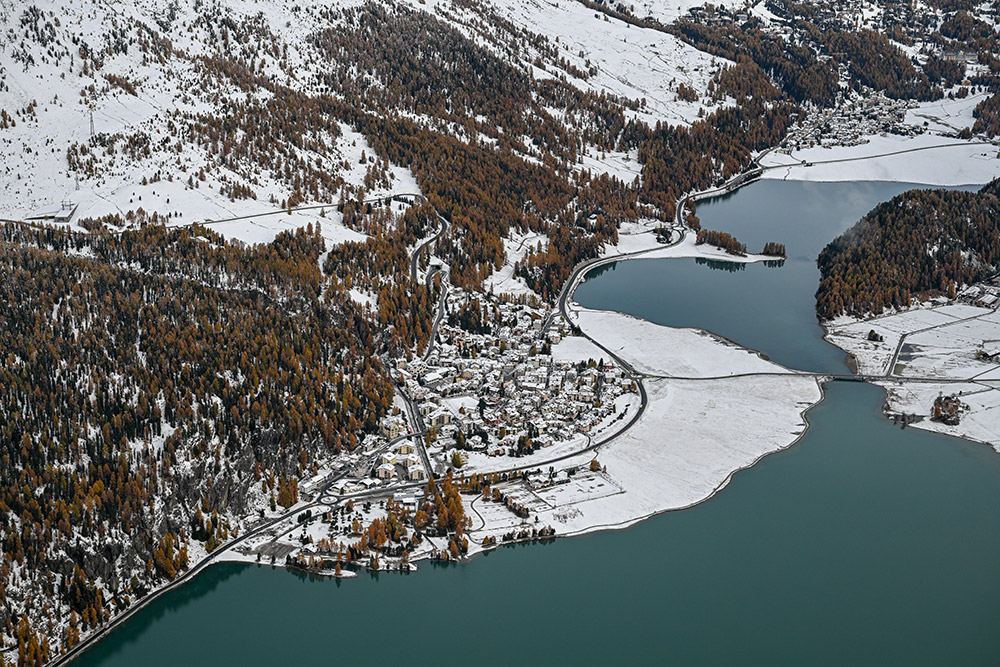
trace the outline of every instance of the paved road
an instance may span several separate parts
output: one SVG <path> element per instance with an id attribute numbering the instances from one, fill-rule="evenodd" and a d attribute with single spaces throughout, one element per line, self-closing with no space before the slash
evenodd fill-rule
<path id="1" fill-rule="evenodd" d="M 434 472 L 426 448 L 426 444 L 423 437 L 427 430 L 416 404 L 401 385 L 396 384 L 396 389 L 403 400 L 406 407 L 409 422 L 414 435 L 415 444 L 429 479 L 434 480 Z M 445 312 L 448 292 L 448 268 L 432 267 L 427 273 L 425 279 L 427 288 L 431 287 L 434 276 L 439 272 L 443 274 L 440 293 L 429 339 L 422 358 L 426 362 L 435 348 L 439 328 Z M 449 223 L 443 216 L 437 215 L 441 226 L 437 232 L 417 245 L 412 252 L 410 261 L 411 279 L 417 284 L 419 259 L 422 252 L 429 244 L 437 241 L 448 231 Z"/>
<path id="2" fill-rule="evenodd" d="M 438 215 L 440 225 L 439 229 L 434 235 L 429 237 L 418 244 L 412 252 L 410 262 L 411 278 L 414 283 L 418 283 L 418 278 L 419 258 L 424 248 L 440 239 L 443 234 L 447 231 L 449 224 L 447 220 L 442 216 Z"/>
<path id="3" fill-rule="evenodd" d="M 442 273 L 441 290 L 429 339 L 422 360 L 427 361 L 436 346 L 437 338 L 440 326 L 445 314 L 447 302 L 449 273 L 447 269 L 442 269 L 434 266 L 427 274 L 426 281 L 427 288 L 430 289 L 432 285 L 434 276 L 438 273 Z"/>

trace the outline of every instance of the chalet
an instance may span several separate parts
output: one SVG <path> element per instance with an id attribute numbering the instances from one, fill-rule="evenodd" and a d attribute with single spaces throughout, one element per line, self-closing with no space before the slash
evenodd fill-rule
<path id="1" fill-rule="evenodd" d="M 984 341 L 981 351 L 981 356 L 984 360 L 991 361 L 995 361 L 1000 360 L 1000 341 Z"/>
<path id="2" fill-rule="evenodd" d="M 423 481 L 426 477 L 426 473 L 421 465 L 417 464 L 418 465 L 412 465 L 407 468 L 407 477 L 409 481 Z"/>
<path id="3" fill-rule="evenodd" d="M 396 470 L 394 465 L 389 463 L 384 463 L 378 467 L 376 471 L 376 475 L 378 479 L 386 480 L 394 478 L 396 475 Z"/>
<path id="4" fill-rule="evenodd" d="M 384 417 L 380 424 L 380 431 L 383 436 L 390 439 L 398 437 L 406 433 L 406 428 L 401 419 L 397 417 Z"/>
<path id="5" fill-rule="evenodd" d="M 436 427 L 451 423 L 452 414 L 444 409 L 440 409 L 430 415 L 428 421 L 431 426 Z"/>

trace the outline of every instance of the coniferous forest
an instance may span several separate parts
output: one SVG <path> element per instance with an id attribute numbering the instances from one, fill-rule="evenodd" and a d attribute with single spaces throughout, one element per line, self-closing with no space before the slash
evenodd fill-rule
<path id="1" fill-rule="evenodd" d="M 942 295 L 953 298 L 960 288 L 995 273 L 1000 264 L 1000 182 L 994 181 L 977 192 L 938 190 L 912 190 L 880 205 L 824 249 L 818 259 L 821 276 L 817 297 L 817 313 L 823 321 L 847 314 L 857 317 L 881 314 L 885 309 L 910 307 L 912 299 Z"/>

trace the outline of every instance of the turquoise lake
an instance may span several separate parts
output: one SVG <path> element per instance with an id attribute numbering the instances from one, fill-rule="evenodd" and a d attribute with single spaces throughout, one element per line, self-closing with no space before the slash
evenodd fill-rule
<path id="1" fill-rule="evenodd" d="M 893 425 L 880 414 L 883 391 L 857 382 L 829 382 L 825 400 L 807 413 L 811 428 L 797 445 L 737 474 L 725 490 L 695 508 L 659 515 L 628 529 L 499 550 L 456 567 L 423 566 L 415 574 L 368 576 L 343 582 L 305 578 L 265 566 L 226 564 L 211 567 L 189 584 L 160 598 L 80 658 L 79 665 L 369 664 L 388 661 L 418 665 L 790 665 L 997 665 L 1000 648 L 1000 455 L 981 445 Z M 704 227 L 732 232 L 755 251 L 769 239 L 787 244 L 790 260 L 780 268 L 751 267 L 734 273 L 685 260 L 633 260 L 593 275 L 577 292 L 578 301 L 593 308 L 609 298 L 614 307 L 667 325 L 704 327 L 764 352 L 777 361 L 808 370 L 843 372 L 843 353 L 822 341 L 810 301 L 818 279 L 811 261 L 822 246 L 876 204 L 907 188 L 890 184 L 816 184 L 760 182 L 698 209 Z M 628 283 L 635 295 L 624 301 L 622 286 Z"/>
<path id="2" fill-rule="evenodd" d="M 703 228 L 729 232 L 747 245 L 749 252 L 759 252 L 768 240 L 785 244 L 788 257 L 779 267 L 769 263 L 742 264 L 691 259 L 636 259 L 604 265 L 591 271 L 575 293 L 575 300 L 586 307 L 621 311 L 665 326 L 704 328 L 769 356 L 772 360 L 794 369 L 828 373 L 847 373 L 844 351 L 824 341 L 815 313 L 815 293 L 820 279 L 815 260 L 824 246 L 864 216 L 874 206 L 918 185 L 893 183 L 815 183 L 767 180 L 756 182 L 725 197 L 701 203 L 696 210 Z M 978 190 L 977 186 L 959 189 Z"/>

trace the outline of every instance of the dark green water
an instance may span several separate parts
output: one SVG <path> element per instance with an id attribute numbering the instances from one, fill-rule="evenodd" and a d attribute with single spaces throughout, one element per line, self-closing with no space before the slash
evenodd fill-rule
<path id="1" fill-rule="evenodd" d="M 630 529 L 502 550 L 457 567 L 423 567 L 419 573 L 346 581 L 312 580 L 264 567 L 226 564 L 210 568 L 192 583 L 161 598 L 83 656 L 80 665 L 273 664 L 368 664 L 390 660 L 417 665 L 550 665 L 918 665 L 997 665 L 1000 654 L 1000 457 L 984 446 L 892 425 L 880 415 L 881 389 L 856 383 L 830 383 L 825 401 L 809 412 L 810 430 L 797 445 L 737 474 L 727 489 L 696 508 L 657 516 Z M 689 264 L 692 275 L 723 274 Z M 592 283 L 620 276 L 621 267 Z M 757 184 L 718 206 L 731 204 Z M 768 352 L 778 358 L 773 340 Z"/>
<path id="2" fill-rule="evenodd" d="M 605 265 L 591 271 L 575 293 L 575 301 L 587 307 L 624 312 L 667 326 L 705 328 L 767 355 L 772 359 L 791 368 L 832 373 L 846 373 L 843 351 L 824 341 L 815 314 L 815 293 L 820 279 L 815 260 L 822 248 L 879 203 L 918 185 L 894 183 L 821 183 L 759 181 L 728 196 L 699 204 L 698 215 L 704 228 L 729 232 L 746 244 L 751 252 L 759 252 L 767 241 L 785 243 L 788 259 L 779 267 L 718 262 L 699 262 L 693 259 L 639 259 Z"/>

